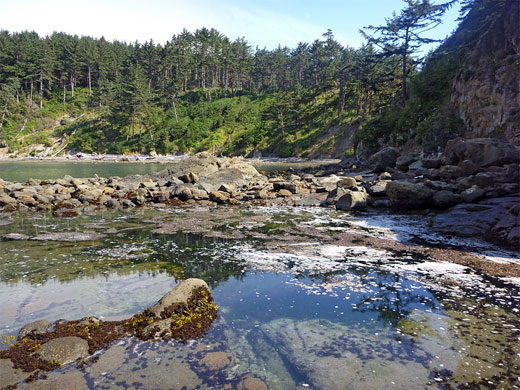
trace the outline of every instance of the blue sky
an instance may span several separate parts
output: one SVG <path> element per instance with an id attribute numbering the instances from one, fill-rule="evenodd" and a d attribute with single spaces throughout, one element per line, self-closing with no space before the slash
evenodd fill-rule
<path id="1" fill-rule="evenodd" d="M 1 29 L 12 31 L 33 30 L 42 35 L 50 34 L 54 31 L 62 31 L 73 34 L 93 36 L 132 42 L 137 40 L 143 42 L 151 38 L 156 42 L 164 43 L 184 28 L 192 31 L 201 27 L 215 28 L 232 39 L 243 36 L 253 46 L 275 48 L 279 44 L 293 48 L 301 41 L 310 42 L 319 38 L 329 27 L 342 45 L 358 48 L 363 42 L 358 29 L 370 24 L 375 25 L 384 24 L 385 17 L 390 17 L 393 11 L 399 12 L 404 6 L 403 0 L 298 0 L 183 0 L 80 0 L 0 0 L 2 7 Z M 443 39 L 456 27 L 457 9 L 452 9 L 445 17 L 445 23 L 432 31 L 429 37 Z"/>

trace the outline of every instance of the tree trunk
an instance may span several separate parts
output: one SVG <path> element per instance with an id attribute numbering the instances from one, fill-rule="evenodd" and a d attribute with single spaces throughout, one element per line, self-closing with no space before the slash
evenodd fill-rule
<path id="1" fill-rule="evenodd" d="M 33 99 L 33 95 L 34 85 L 33 79 L 31 76 L 30 85 L 30 100 L 32 103 Z"/>
<path id="2" fill-rule="evenodd" d="M 176 106 L 175 99 L 176 95 L 174 93 L 174 96 L 172 98 L 172 105 L 174 110 L 174 114 L 176 122 L 177 124 L 178 122 L 178 118 Z"/>
<path id="3" fill-rule="evenodd" d="M 43 70 L 41 70 L 40 75 L 40 84 L 39 95 L 40 105 L 40 109 L 42 109 L 43 105 Z"/>
<path id="4" fill-rule="evenodd" d="M 89 96 L 93 95 L 92 94 L 91 79 L 91 67 L 89 64 L 88 69 L 88 82 L 89 92 Z"/>
<path id="5" fill-rule="evenodd" d="M 64 81 L 63 83 L 63 103 L 67 102 L 66 101 L 66 85 Z"/>
<path id="6" fill-rule="evenodd" d="M 71 84 L 71 98 L 74 99 L 74 94 L 75 80 L 73 75 L 72 74 L 70 78 Z"/>

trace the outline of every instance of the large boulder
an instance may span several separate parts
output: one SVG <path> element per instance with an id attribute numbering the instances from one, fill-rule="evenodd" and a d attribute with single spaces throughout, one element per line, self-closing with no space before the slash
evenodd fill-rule
<path id="1" fill-rule="evenodd" d="M 507 164 L 520 162 L 520 152 L 514 145 L 506 143 L 496 139 L 490 138 L 484 138 L 470 139 L 466 140 L 457 138 L 448 141 L 444 153 L 444 158 L 447 164 L 456 165 L 465 160 L 469 160 L 477 166 L 481 168 L 491 166 L 498 166 Z"/>
<path id="2" fill-rule="evenodd" d="M 431 205 L 433 195 L 433 191 L 422 184 L 417 184 L 404 181 L 392 181 L 387 184 L 386 189 L 386 193 L 393 207 L 400 209 L 418 209 L 427 207 Z"/>
<path id="3" fill-rule="evenodd" d="M 209 290 L 208 286 L 204 280 L 195 278 L 190 278 L 180 282 L 173 290 L 172 290 L 165 295 L 154 305 L 147 310 L 158 318 L 164 318 L 168 317 L 168 312 L 171 311 L 172 307 L 189 307 L 192 299 L 196 296 L 197 292 L 201 289 Z"/>
<path id="4" fill-rule="evenodd" d="M 366 208 L 367 204 L 367 192 L 346 190 L 348 192 L 340 198 L 336 203 L 336 209 L 344 211 L 357 210 L 361 210 Z"/>
<path id="5" fill-rule="evenodd" d="M 397 158 L 399 157 L 399 153 L 397 149 L 392 147 L 388 147 L 381 150 L 370 157 L 369 163 L 373 170 L 377 172 L 382 172 L 388 167 L 392 168 L 395 166 Z"/>

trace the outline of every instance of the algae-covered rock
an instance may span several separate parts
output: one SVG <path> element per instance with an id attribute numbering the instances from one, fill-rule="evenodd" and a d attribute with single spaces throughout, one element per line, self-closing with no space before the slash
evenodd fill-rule
<path id="1" fill-rule="evenodd" d="M 193 278 L 184 280 L 180 283 L 172 290 L 165 295 L 154 305 L 147 310 L 158 318 L 164 318 L 168 317 L 168 312 L 172 310 L 173 306 L 184 307 L 188 307 L 190 303 L 195 296 L 198 290 L 203 289 L 209 291 L 209 288 L 206 282 L 201 279 Z"/>
<path id="2" fill-rule="evenodd" d="M 48 332 L 47 331 L 51 325 L 51 323 L 45 319 L 41 320 L 35 321 L 25 325 L 19 332 L 18 335 L 18 340 L 20 340 L 32 333 L 37 335 L 38 334 L 42 334 L 46 332 Z"/>

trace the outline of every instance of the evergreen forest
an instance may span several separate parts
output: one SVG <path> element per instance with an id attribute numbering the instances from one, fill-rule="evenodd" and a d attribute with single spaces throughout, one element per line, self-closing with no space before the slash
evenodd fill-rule
<path id="1" fill-rule="evenodd" d="M 256 151 L 281 157 L 327 155 L 343 131 L 356 129 L 355 142 L 373 145 L 385 143 L 403 144 L 411 139 L 419 141 L 428 132 L 433 111 L 449 98 L 450 83 L 460 64 L 462 43 L 448 40 L 424 58 L 418 55 L 422 45 L 435 42 L 427 37 L 427 31 L 440 23 L 442 14 L 456 1 L 436 5 L 427 0 L 405 0 L 403 10 L 388 18 L 384 26 L 366 26 L 361 32 L 367 42 L 360 48 L 341 46 L 330 29 L 311 43 L 300 42 L 294 49 L 280 46 L 273 50 L 251 47 L 245 38 L 231 39 L 214 29 L 201 28 L 193 32 L 184 30 L 163 45 L 153 41 L 128 43 L 56 32 L 44 37 L 30 31 L 16 32 L 0 31 L 0 147 L 7 147 L 12 152 L 30 145 L 39 145 L 34 154 L 60 140 L 64 150 L 104 153 L 192 153 L 205 150 L 216 150 L 226 155 L 251 154 Z M 489 0 L 463 0 L 461 21 L 471 18 L 476 33 L 489 14 L 493 2 Z"/>

